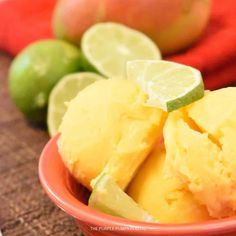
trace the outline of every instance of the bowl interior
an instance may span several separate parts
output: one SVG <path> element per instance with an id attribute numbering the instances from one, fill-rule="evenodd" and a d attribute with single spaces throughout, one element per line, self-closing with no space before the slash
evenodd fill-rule
<path id="1" fill-rule="evenodd" d="M 78 183 L 75 179 L 69 172 L 70 171 L 66 171 L 66 187 L 71 194 L 73 196 L 79 200 L 81 202 L 86 205 L 88 205 L 88 200 L 91 193 L 89 190 L 82 185 Z"/>

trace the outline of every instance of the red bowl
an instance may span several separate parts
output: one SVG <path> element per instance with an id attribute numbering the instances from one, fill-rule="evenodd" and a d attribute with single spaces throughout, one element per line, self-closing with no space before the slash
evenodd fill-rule
<path id="1" fill-rule="evenodd" d="M 40 157 L 39 164 L 39 177 L 42 185 L 47 194 L 55 204 L 69 215 L 75 218 L 80 228 L 86 236 L 116 236 L 121 235 L 126 236 L 130 235 L 137 236 L 149 236 L 153 235 L 160 236 L 168 236 L 172 235 L 179 236 L 206 236 L 213 235 L 236 236 L 236 217 L 219 220 L 208 221 L 203 223 L 174 225 L 175 224 L 159 224 L 131 221 L 101 213 L 95 210 L 90 208 L 86 205 L 89 194 L 89 191 L 75 181 L 69 174 L 62 161 L 58 152 L 57 143 L 58 135 L 57 137 L 52 138 L 45 147 Z"/>

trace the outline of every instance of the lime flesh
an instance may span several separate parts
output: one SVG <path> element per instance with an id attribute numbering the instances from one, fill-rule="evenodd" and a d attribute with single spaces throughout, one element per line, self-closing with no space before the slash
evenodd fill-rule
<path id="1" fill-rule="evenodd" d="M 160 59 L 161 55 L 159 50 L 155 43 L 150 40 L 147 36 L 142 33 L 132 29 L 120 24 L 114 23 L 100 23 L 93 26 L 87 30 L 82 38 L 81 45 L 84 61 L 84 66 L 87 70 L 96 71 L 107 77 L 123 77 L 125 74 L 126 62 L 130 60 L 141 59 Z"/>
<path id="2" fill-rule="evenodd" d="M 147 106 L 159 107 L 165 111 L 169 112 L 179 108 L 187 105 L 203 97 L 204 95 L 204 87 L 201 74 L 198 70 L 191 67 L 176 63 L 162 60 L 135 60 L 127 63 L 127 78 L 137 83 L 143 90 L 148 96 L 146 103 Z"/>
<path id="3" fill-rule="evenodd" d="M 153 222 L 158 222 L 154 218 L 145 211 L 130 197 L 121 189 L 109 175 L 104 174 L 100 178 L 96 183 L 89 199 L 89 206 L 95 209 L 104 213 L 132 220 L 140 221 Z"/>

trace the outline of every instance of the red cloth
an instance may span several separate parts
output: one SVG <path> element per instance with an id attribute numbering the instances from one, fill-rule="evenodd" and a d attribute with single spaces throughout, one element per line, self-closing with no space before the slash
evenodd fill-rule
<path id="1" fill-rule="evenodd" d="M 235 83 L 236 83 L 236 0 L 213 0 L 212 14 L 211 15 L 210 22 L 203 36 L 195 45 L 184 52 L 165 58 L 167 59 L 196 67 L 202 72 L 207 89 L 214 89 Z M 8 52 L 13 55 L 16 55 L 23 47 L 36 40 L 44 38 L 52 38 L 51 19 L 52 11 L 57 0 L 4 0 L 0 2 L 0 48 Z"/>
<path id="2" fill-rule="evenodd" d="M 16 55 L 19 51 L 30 43 L 39 39 L 44 38 L 52 38 L 53 36 L 52 32 L 51 25 L 52 12 L 54 7 L 57 0 L 0 0 L 0 49 L 8 52 L 13 55 Z"/>

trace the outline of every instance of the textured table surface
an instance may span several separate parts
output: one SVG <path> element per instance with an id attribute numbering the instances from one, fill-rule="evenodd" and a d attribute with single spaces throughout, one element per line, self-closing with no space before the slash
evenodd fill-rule
<path id="1" fill-rule="evenodd" d="M 62 236 L 79 236 L 81 234 L 74 221 L 52 204 L 41 188 L 38 178 L 37 170 L 38 164 L 38 158 L 43 147 L 49 138 L 45 130 L 30 126 L 16 109 L 10 100 L 7 89 L 7 74 L 11 59 L 8 55 L 0 52 L 0 226 L 3 236 L 45 236 L 49 235 Z"/>

